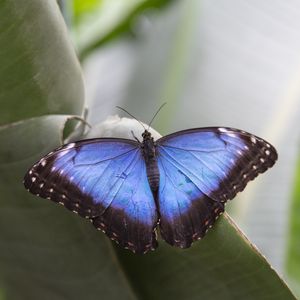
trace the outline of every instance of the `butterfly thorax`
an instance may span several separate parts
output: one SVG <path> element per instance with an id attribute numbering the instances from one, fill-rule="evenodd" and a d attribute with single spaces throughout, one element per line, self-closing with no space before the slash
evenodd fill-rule
<path id="1" fill-rule="evenodd" d="M 151 137 L 151 133 L 146 130 L 145 130 L 143 134 L 142 135 L 143 139 L 142 146 L 142 150 L 144 158 L 146 165 L 148 181 L 149 181 L 150 187 L 154 196 L 155 197 L 159 184 L 159 172 L 156 155 L 156 148 L 154 140 L 152 136 Z"/>

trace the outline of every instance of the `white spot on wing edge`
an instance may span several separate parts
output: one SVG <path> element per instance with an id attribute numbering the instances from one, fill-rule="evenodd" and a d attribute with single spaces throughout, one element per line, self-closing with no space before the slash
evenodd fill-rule
<path id="1" fill-rule="evenodd" d="M 217 131 L 223 132 L 227 132 L 229 131 L 225 128 L 221 127 L 217 129 L 219 130 Z"/>
<path id="2" fill-rule="evenodd" d="M 75 145 L 75 143 L 71 143 L 67 145 L 64 149 L 70 149 L 74 147 Z"/>
<path id="3" fill-rule="evenodd" d="M 37 181 L 36 180 L 36 177 L 32 177 L 31 180 L 33 182 Z"/>
<path id="4" fill-rule="evenodd" d="M 253 136 L 252 135 L 250 139 L 253 144 L 256 144 L 256 138 Z"/>

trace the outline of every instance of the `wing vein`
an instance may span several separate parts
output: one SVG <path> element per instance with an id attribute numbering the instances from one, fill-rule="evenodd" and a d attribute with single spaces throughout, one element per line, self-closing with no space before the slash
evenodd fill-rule
<path id="1" fill-rule="evenodd" d="M 188 199 L 190 199 L 190 195 L 185 191 L 184 190 L 180 190 L 166 171 L 165 165 L 164 164 L 162 160 L 161 163 L 163 167 L 165 175 L 170 181 L 173 186 L 174 190 L 178 190 L 180 192 L 184 192 L 187 196 Z M 193 218 L 191 216 L 189 211 L 189 216 L 190 216 L 189 220 L 192 227 L 192 230 L 194 234 L 195 232 L 195 227 L 193 222 Z M 178 197 L 176 197 L 177 206 L 178 208 L 181 220 L 182 220 L 182 211 L 179 204 Z M 198 188 L 195 184 L 194 182 L 192 183 Z M 199 188 L 200 192 L 202 191 Z"/>
<path id="2" fill-rule="evenodd" d="M 113 202 L 118 194 L 120 190 L 124 183 L 125 183 L 126 179 L 124 179 L 119 187 L 117 191 L 110 202 L 107 206 L 103 211 L 101 215 L 103 215 L 108 208 L 113 204 Z M 130 163 L 127 166 L 125 170 L 125 171 L 128 170 L 129 167 L 131 167 L 131 171 L 135 167 L 138 161 L 138 159 L 137 161 L 136 159 L 137 155 L 135 155 L 132 159 Z M 111 188 L 110 192 L 112 189 L 112 187 L 114 187 L 119 180 L 119 179 L 120 178 L 116 179 Z M 132 163 L 135 159 L 136 161 L 132 166 Z M 108 192 L 108 194 L 106 196 L 110 194 Z"/>
<path id="3" fill-rule="evenodd" d="M 187 172 L 188 171 L 186 167 L 183 166 L 180 162 L 176 161 L 177 165 L 179 165 L 181 169 L 185 171 L 184 175 L 188 177 L 193 183 L 201 193 L 211 198 L 211 196 L 212 195 L 209 195 L 203 191 L 201 189 L 187 174 L 189 174 L 189 172 L 205 186 L 203 178 L 202 181 L 195 173 L 190 170 Z M 165 158 L 176 168 L 177 168 L 176 164 L 172 161 L 174 161 L 174 158 L 166 151 L 164 151 L 164 149 L 160 147 L 162 151 L 166 153 Z M 212 198 L 215 201 L 219 201 L 216 199 Z M 170 158 L 167 158 L 168 157 Z"/>

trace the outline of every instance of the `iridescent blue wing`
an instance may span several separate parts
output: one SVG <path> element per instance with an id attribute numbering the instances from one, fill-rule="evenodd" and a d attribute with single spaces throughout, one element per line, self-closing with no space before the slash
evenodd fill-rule
<path id="1" fill-rule="evenodd" d="M 264 172 L 274 164 L 277 158 L 276 150 L 264 140 L 246 132 L 230 128 L 210 128 L 191 129 L 179 132 L 163 137 L 156 141 L 157 147 L 158 164 L 160 176 L 158 199 L 160 215 L 160 228 L 162 236 L 169 244 L 184 248 L 189 247 L 193 241 L 202 238 L 207 230 L 224 210 L 224 205 L 227 200 L 234 198 L 237 193 L 245 188 L 246 184 L 260 173 Z"/>
<path id="2" fill-rule="evenodd" d="M 25 186 L 31 193 L 64 205 L 68 209 L 82 216 L 91 220 L 94 226 L 106 233 L 108 237 L 134 252 L 143 253 L 158 246 L 154 232 L 157 222 L 156 208 L 152 193 L 147 179 L 145 162 L 142 156 L 139 143 L 124 139 L 93 139 L 85 140 L 65 145 L 50 153 L 34 165 L 25 176 L 24 182 Z"/>

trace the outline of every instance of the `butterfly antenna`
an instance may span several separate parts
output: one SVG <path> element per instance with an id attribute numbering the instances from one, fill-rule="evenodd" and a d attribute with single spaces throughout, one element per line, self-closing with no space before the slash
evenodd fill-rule
<path id="1" fill-rule="evenodd" d="M 147 128 L 148 131 L 150 127 L 155 118 L 160 111 L 167 103 L 166 102 L 162 104 L 156 112 L 150 122 L 148 126 L 148 130 Z"/>
<path id="2" fill-rule="evenodd" d="M 115 107 L 123 111 L 133 118 L 138 122 L 139 122 L 144 129 L 145 131 L 146 129 L 141 121 L 140 121 L 125 109 L 119 106 L 117 106 Z"/>

